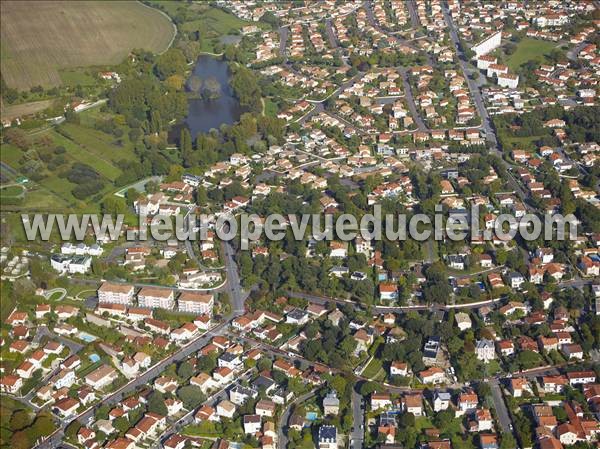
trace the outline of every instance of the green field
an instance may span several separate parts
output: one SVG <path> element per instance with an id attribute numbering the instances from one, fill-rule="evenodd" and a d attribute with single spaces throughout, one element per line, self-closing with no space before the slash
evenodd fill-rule
<path id="1" fill-rule="evenodd" d="M 45 163 L 40 171 L 44 176 L 29 183 L 23 199 L 16 204 L 12 203 L 10 208 L 14 209 L 18 205 L 20 209 L 33 210 L 52 210 L 68 208 L 80 208 L 83 204 L 71 194 L 76 185 L 68 181 L 63 174 L 73 163 L 78 162 L 91 166 L 104 180 L 105 186 L 98 194 L 105 195 L 114 190 L 114 181 L 123 173 L 119 165 L 121 160 L 136 161 L 133 145 L 125 135 L 121 140 L 110 134 L 94 129 L 94 123 L 105 118 L 99 111 L 90 110 L 81 114 L 81 124 L 64 123 L 59 127 L 35 133 L 35 139 L 51 139 L 51 148 L 63 147 L 65 151 L 59 156 L 65 161 L 59 166 L 50 170 Z M 2 161 L 19 172 L 30 177 L 25 169 L 26 159 L 24 152 L 13 145 L 2 144 Z M 0 191 L 2 197 L 7 198 L 17 192 L 6 188 L 7 192 Z M 34 152 L 43 150 L 34 147 Z M 90 207 L 97 207 L 99 204 L 91 204 Z"/>
<path id="2" fill-rule="evenodd" d="M 361 375 L 367 378 L 375 380 L 383 379 L 385 374 L 382 368 L 382 361 L 377 358 L 375 356 L 363 371 Z"/>
<path id="3" fill-rule="evenodd" d="M 278 112 L 279 112 L 279 108 L 277 104 L 270 99 L 265 97 L 264 101 L 264 105 L 263 114 L 270 117 L 276 117 Z"/>
<path id="4" fill-rule="evenodd" d="M 185 31 L 205 30 L 220 35 L 225 35 L 233 33 L 239 30 L 244 26 L 248 25 L 249 23 L 219 9 L 211 8 L 202 14 L 200 18 L 191 22 L 187 22 L 181 27 Z"/>
<path id="5" fill-rule="evenodd" d="M 92 86 L 96 84 L 96 79 L 91 75 L 84 70 L 81 69 L 77 70 L 63 70 L 59 71 L 62 84 L 66 86 L 72 87 L 81 86 Z"/>
<path id="6" fill-rule="evenodd" d="M 118 64 L 134 49 L 141 48 L 154 52 L 161 52 L 167 49 L 174 35 L 175 30 L 168 17 L 156 10 L 134 1 L 105 2 L 97 1 L 3 1 L 1 16 L 1 51 L 2 75 L 8 86 L 23 90 L 38 85 L 49 87 L 72 82 L 75 75 L 61 74 L 61 70 L 92 66 Z M 75 81 L 86 80 L 76 75 Z"/>
<path id="7" fill-rule="evenodd" d="M 221 37 L 233 34 L 238 34 L 241 28 L 252 23 L 243 20 L 218 8 L 211 7 L 207 4 L 195 3 L 192 5 L 185 5 L 181 2 L 167 1 L 152 1 L 152 4 L 163 10 L 171 17 L 178 17 L 183 10 L 185 10 L 185 19 L 179 26 L 180 30 L 186 32 L 199 32 L 201 36 L 201 50 L 205 52 L 214 53 Z"/>
<path id="8" fill-rule="evenodd" d="M 23 195 L 24 189 L 23 187 L 19 186 L 7 186 L 9 187 L 4 187 L 0 189 L 0 195 L 4 197 L 18 197 Z"/>
<path id="9" fill-rule="evenodd" d="M 504 135 L 499 138 L 504 149 L 511 149 L 513 148 L 528 151 L 536 151 L 537 149 L 535 142 L 543 136 L 537 136 L 521 137 L 513 136 L 509 137 Z"/>
<path id="10" fill-rule="evenodd" d="M 550 53 L 550 52 L 556 48 L 556 43 L 537 39 L 529 38 L 525 37 L 520 41 L 515 52 L 507 59 L 507 65 L 512 72 L 516 72 L 521 65 L 529 61 L 534 60 L 543 63 L 547 61 L 547 57 Z"/>

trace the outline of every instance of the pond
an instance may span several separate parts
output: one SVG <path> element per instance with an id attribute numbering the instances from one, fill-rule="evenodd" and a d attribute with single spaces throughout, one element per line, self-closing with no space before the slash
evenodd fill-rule
<path id="1" fill-rule="evenodd" d="M 208 83 L 218 82 L 220 93 L 216 98 L 208 99 L 201 95 L 189 99 L 188 115 L 185 122 L 194 140 L 199 132 L 206 132 L 213 128 L 217 129 L 223 124 L 233 124 L 239 120 L 242 110 L 229 85 L 229 72 L 227 63 L 215 57 L 206 55 L 200 56 L 187 83 L 189 88 L 191 77 L 198 77 L 201 83 L 201 91 L 205 90 Z M 179 129 L 176 138 L 179 139 Z"/>

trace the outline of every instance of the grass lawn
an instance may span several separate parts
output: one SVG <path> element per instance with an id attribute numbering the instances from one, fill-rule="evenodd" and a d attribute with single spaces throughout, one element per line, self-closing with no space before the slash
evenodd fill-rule
<path id="1" fill-rule="evenodd" d="M 511 72 L 516 72 L 521 65 L 531 60 L 535 60 L 541 62 L 545 62 L 550 52 L 556 48 L 556 43 L 527 37 L 520 41 L 515 52 L 508 58 L 507 64 Z"/>
<path id="2" fill-rule="evenodd" d="M 8 198 L 13 197 L 18 197 L 22 196 L 24 192 L 24 188 L 19 186 L 7 186 L 9 187 L 1 188 L 0 191 L 0 196 Z"/>
<path id="3" fill-rule="evenodd" d="M 107 161 L 114 163 L 124 159 L 129 160 L 136 160 L 137 158 L 133 152 L 134 145 L 129 140 L 127 136 L 123 136 L 120 140 L 113 136 L 86 126 L 69 123 L 64 123 L 61 127 L 65 134 L 82 148 Z"/>
<path id="4" fill-rule="evenodd" d="M 70 87 L 83 86 L 92 86 L 96 84 L 97 80 L 92 76 L 81 69 L 77 70 L 60 70 L 60 76 L 62 84 Z"/>
<path id="5" fill-rule="evenodd" d="M 205 29 L 219 35 L 223 35 L 230 34 L 239 30 L 244 26 L 248 25 L 249 23 L 235 16 L 217 8 L 209 8 L 208 10 L 202 13 L 202 17 L 196 20 L 184 24 L 182 28 L 185 31 L 194 31 L 200 29 Z"/>
<path id="6" fill-rule="evenodd" d="M 376 380 L 384 377 L 385 374 L 382 368 L 382 361 L 374 357 L 371 361 L 363 371 L 362 376 L 372 379 Z"/>
<path id="7" fill-rule="evenodd" d="M 118 163 L 123 160 L 133 161 L 137 160 L 134 150 L 134 146 L 125 135 L 121 139 L 93 128 L 94 122 L 106 119 L 100 112 L 96 111 L 82 114 L 85 118 L 83 125 L 70 123 L 65 123 L 58 128 L 53 128 L 36 134 L 36 138 L 43 136 L 51 138 L 54 146 L 64 146 L 65 152 L 60 156 L 66 159 L 64 163 L 50 171 L 42 163 L 42 170 L 45 177 L 35 182 L 31 180 L 24 198 L 17 206 L 22 209 L 47 210 L 65 209 L 69 207 L 78 208 L 83 205 L 97 207 L 98 203 L 92 206 L 88 201 L 81 202 L 73 197 L 72 192 L 76 185 L 66 180 L 62 174 L 75 162 L 87 164 L 97 171 L 104 180 L 106 186 L 98 193 L 105 196 L 115 190 L 114 181 L 123 173 Z M 2 144 L 2 161 L 17 171 L 23 172 L 25 160 L 23 151 L 12 145 Z M 12 189 L 9 193 L 0 190 L 0 196 L 7 198 L 13 194 Z M 17 205 L 6 205 L 13 209 Z"/>
<path id="8" fill-rule="evenodd" d="M 10 282 L 2 282 L 0 285 L 0 296 L 2 297 L 2 301 L 0 301 L 0 319 L 3 324 L 15 306 L 16 302 L 14 297 L 11 293 L 12 288 Z"/>
<path id="9" fill-rule="evenodd" d="M 269 117 L 276 117 L 278 112 L 278 105 L 269 98 L 265 98 L 264 101 L 264 115 L 265 115 Z"/>
<path id="10" fill-rule="evenodd" d="M 67 154 L 75 161 L 83 163 L 91 166 L 101 175 L 111 181 L 113 181 L 122 174 L 122 171 L 111 163 L 97 154 L 97 148 L 87 147 L 81 146 L 72 140 L 68 139 L 61 135 L 52 131 L 51 136 L 56 144 L 65 147 Z"/>
<path id="11" fill-rule="evenodd" d="M 512 137 L 502 136 L 500 139 L 505 149 L 510 149 L 514 148 L 523 150 L 527 151 L 531 151 L 535 152 L 537 149 L 535 142 L 543 136 L 515 137 L 517 136 Z"/>
<path id="12" fill-rule="evenodd" d="M 215 53 L 215 47 L 221 37 L 232 34 L 236 34 L 243 27 L 250 24 L 250 22 L 245 21 L 221 9 L 210 6 L 208 3 L 197 2 L 190 5 L 185 5 L 181 2 L 154 0 L 151 4 L 167 13 L 172 18 L 180 16 L 180 12 L 185 11 L 185 21 L 179 25 L 180 31 L 187 32 L 193 32 L 198 31 L 202 34 L 201 49 L 204 52 Z M 259 22 L 258 26 L 268 26 Z"/>

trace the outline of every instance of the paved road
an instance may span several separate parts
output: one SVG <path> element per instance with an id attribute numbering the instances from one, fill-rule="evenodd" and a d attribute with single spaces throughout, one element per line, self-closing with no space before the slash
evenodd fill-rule
<path id="1" fill-rule="evenodd" d="M 352 305 L 356 308 L 361 308 L 362 305 L 353 301 L 341 298 L 322 296 L 297 292 L 288 292 L 289 296 L 304 299 L 310 302 L 323 305 L 330 302 L 335 302 L 339 304 L 348 304 Z M 374 306 L 372 309 L 373 313 L 403 313 L 411 311 L 419 311 L 432 310 L 432 305 L 414 305 L 412 306 Z M 478 309 L 487 306 L 491 306 L 504 300 L 506 298 L 498 298 L 494 299 L 471 303 L 461 304 L 435 305 L 435 308 L 442 310 L 461 309 Z"/>
<path id="2" fill-rule="evenodd" d="M 419 131 L 428 131 L 428 128 L 422 118 L 419 112 L 414 99 L 408 77 L 408 68 L 402 67 L 398 69 L 402 77 L 403 84 L 403 88 L 408 106 L 414 121 L 417 124 Z"/>
<path id="3" fill-rule="evenodd" d="M 328 39 L 330 46 L 334 49 L 338 47 L 338 45 L 336 37 L 334 31 L 333 32 L 332 22 L 329 18 L 327 21 L 326 19 L 326 31 Z"/>
<path id="4" fill-rule="evenodd" d="M 234 258 L 234 250 L 230 242 L 224 242 L 223 244 L 225 263 L 225 267 L 227 275 L 227 282 L 224 290 L 229 294 L 233 313 L 237 316 L 243 314 L 245 311 L 244 303 L 249 293 L 244 292 L 242 288 L 237 267 Z"/>
<path id="5" fill-rule="evenodd" d="M 248 379 L 252 369 L 248 369 L 233 381 L 211 395 L 198 407 L 191 410 L 183 416 L 169 425 L 157 438 L 152 448 L 158 448 L 174 434 L 180 432 L 182 428 L 193 423 L 195 415 L 198 409 L 204 405 L 209 405 L 215 407 L 220 402 L 228 398 L 227 391 L 235 384 Z"/>
<path id="6" fill-rule="evenodd" d="M 55 334 L 49 330 L 47 326 L 43 325 L 38 327 L 36 334 L 33 339 L 33 343 L 39 343 L 43 337 L 47 337 L 53 340 L 57 340 L 65 346 L 69 348 L 72 353 L 77 353 L 85 346 L 74 341 L 61 336 Z"/>
<path id="7" fill-rule="evenodd" d="M 286 46 L 289 30 L 287 26 L 283 27 L 279 27 L 280 44 L 279 55 L 285 58 L 285 62 L 287 61 L 287 57 Z"/>
<path id="8" fill-rule="evenodd" d="M 353 422 L 354 430 L 350 436 L 350 449 L 359 449 L 363 447 L 364 437 L 364 417 L 363 398 L 353 387 L 351 401 L 353 413 Z"/>
<path id="9" fill-rule="evenodd" d="M 148 384 L 162 373 L 167 366 L 185 359 L 208 343 L 214 336 L 225 334 L 232 320 L 244 312 L 244 302 L 247 296 L 241 289 L 237 267 L 233 259 L 233 250 L 229 244 L 225 245 L 226 265 L 228 276 L 227 286 L 230 292 L 232 303 L 232 312 L 226 317 L 224 322 L 216 326 L 178 350 L 142 374 L 114 392 L 108 395 L 100 402 L 70 420 L 63 420 L 59 428 L 47 438 L 35 447 L 42 449 L 50 449 L 61 445 L 64 435 L 64 430 L 73 420 L 77 419 L 85 425 L 93 416 L 96 408 L 103 404 L 113 404 L 121 401 L 126 394 L 144 385 Z"/>
<path id="10" fill-rule="evenodd" d="M 76 419 L 85 425 L 89 419 L 93 417 L 96 408 L 103 404 L 114 404 L 122 400 L 125 395 L 144 385 L 148 385 L 152 380 L 160 375 L 168 365 L 181 361 L 207 344 L 214 336 L 223 334 L 229 325 L 234 316 L 230 316 L 228 320 L 216 326 L 177 351 L 122 387 L 107 396 L 101 401 L 72 419 L 63 420 L 61 426 L 45 440 L 40 443 L 35 447 L 42 449 L 54 448 L 61 445 L 64 434 L 64 430 L 70 423 Z"/>
<path id="11" fill-rule="evenodd" d="M 510 166 L 502 157 L 502 153 L 499 148 L 497 139 L 491 118 L 485 106 L 480 87 L 481 74 L 475 69 L 469 68 L 466 56 L 461 49 L 460 43 L 456 26 L 452 20 L 447 4 L 443 3 L 442 8 L 444 17 L 448 27 L 449 33 L 457 54 L 458 60 L 471 95 L 474 101 L 477 110 L 482 122 L 482 126 L 485 132 L 485 137 L 487 141 L 491 146 L 492 151 L 499 157 L 507 170 L 508 182 L 511 187 L 530 211 L 535 209 L 528 203 L 529 194 L 519 182 L 514 177 L 508 169 Z M 477 74 L 477 80 L 471 79 L 470 74 Z"/>
<path id="12" fill-rule="evenodd" d="M 289 420 L 291 412 L 295 405 L 306 401 L 310 398 L 315 395 L 316 389 L 310 392 L 300 396 L 295 399 L 287 405 L 282 414 L 279 420 L 278 425 L 278 434 L 277 449 L 286 449 L 288 443 L 287 432 Z"/>
<path id="13" fill-rule="evenodd" d="M 54 300 L 59 301 L 63 299 L 67 294 L 67 290 L 64 288 L 56 288 L 45 291 L 44 294 L 45 299 L 50 299 L 56 293 L 61 293 L 60 297 L 56 298 L 54 298 Z"/>
<path id="14" fill-rule="evenodd" d="M 392 37 L 400 41 L 405 45 L 412 48 L 416 48 L 413 44 L 406 40 L 402 37 L 397 35 L 398 32 L 393 32 L 382 27 L 376 19 L 373 13 L 371 1 L 366 1 L 363 5 L 366 12 L 367 19 L 372 27 L 376 30 L 381 33 Z"/>
<path id="15" fill-rule="evenodd" d="M 453 22 L 448 9 L 447 4 L 444 3 L 442 8 L 444 17 L 446 21 L 451 39 L 454 45 L 456 53 L 470 92 L 482 121 L 486 136 L 487 141 L 492 144 L 494 148 L 497 148 L 497 140 L 492 125 L 489 114 L 487 113 L 479 87 L 476 84 L 469 76 L 471 72 L 468 67 L 467 59 L 461 49 L 457 30 Z"/>
<path id="16" fill-rule="evenodd" d="M 409 14 L 411 22 L 413 28 L 418 29 L 420 28 L 421 24 L 417 13 L 416 6 L 414 2 L 414 0 L 407 0 L 405 4 L 408 9 Z"/>
<path id="17" fill-rule="evenodd" d="M 506 406 L 504 400 L 503 395 L 501 390 L 497 379 L 493 378 L 488 381 L 490 386 L 495 409 L 501 427 L 504 432 L 511 432 L 511 420 Z"/>

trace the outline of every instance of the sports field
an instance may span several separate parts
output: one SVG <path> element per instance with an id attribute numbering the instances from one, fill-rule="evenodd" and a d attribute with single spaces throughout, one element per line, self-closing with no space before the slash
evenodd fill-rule
<path id="1" fill-rule="evenodd" d="M 136 47 L 155 52 L 161 52 L 167 49 L 176 31 L 167 16 L 154 9 L 133 1 L 49 1 L 2 1 L 1 21 L 1 49 L 0 58 L 3 77 L 9 87 L 24 89 L 39 85 L 47 87 L 60 85 L 63 81 L 59 71 L 76 67 L 99 66 L 119 63 Z"/>

